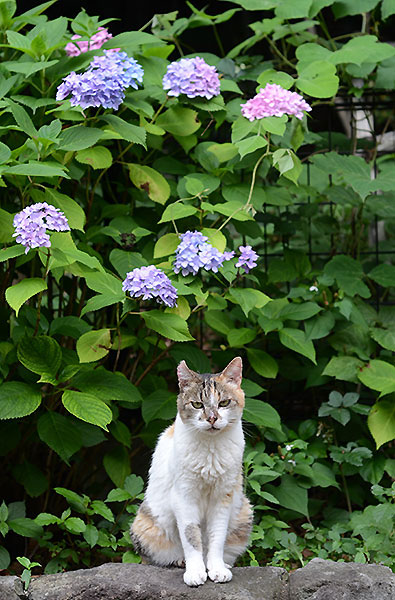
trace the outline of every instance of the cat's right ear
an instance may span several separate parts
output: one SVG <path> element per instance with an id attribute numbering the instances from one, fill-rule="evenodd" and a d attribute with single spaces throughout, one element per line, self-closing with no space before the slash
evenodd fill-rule
<path id="1" fill-rule="evenodd" d="M 192 383 L 196 383 L 198 380 L 197 374 L 193 371 L 189 369 L 185 361 L 184 360 L 179 363 L 177 368 L 177 372 L 180 391 L 182 391 Z"/>

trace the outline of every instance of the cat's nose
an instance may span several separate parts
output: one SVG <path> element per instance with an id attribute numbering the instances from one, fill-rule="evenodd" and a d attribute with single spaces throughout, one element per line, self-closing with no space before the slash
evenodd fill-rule
<path id="1" fill-rule="evenodd" d="M 215 414 L 211 413 L 207 420 L 207 421 L 212 425 L 216 422 L 218 418 Z"/>

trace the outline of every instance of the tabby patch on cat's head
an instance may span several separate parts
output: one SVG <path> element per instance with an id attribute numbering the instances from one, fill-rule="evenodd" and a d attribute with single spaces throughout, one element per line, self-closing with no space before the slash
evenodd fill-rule
<path id="1" fill-rule="evenodd" d="M 177 370 L 180 392 L 177 402 L 179 414 L 183 422 L 200 431 L 214 433 L 226 429 L 240 420 L 244 406 L 244 393 L 241 388 L 242 374 L 242 361 L 240 357 L 235 357 L 222 372 L 214 374 L 200 374 L 189 369 L 184 360 L 179 364 Z"/>

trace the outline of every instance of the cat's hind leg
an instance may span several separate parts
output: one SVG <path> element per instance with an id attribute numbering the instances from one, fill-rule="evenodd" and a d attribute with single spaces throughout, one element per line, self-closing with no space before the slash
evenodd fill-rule
<path id="1" fill-rule="evenodd" d="M 160 566 L 181 565 L 184 560 L 184 556 L 181 544 L 178 535 L 171 536 L 160 525 L 147 504 L 144 501 L 140 506 L 131 528 L 131 536 L 134 547 L 136 551 L 141 557 L 143 562 L 153 564 Z"/>
<path id="2" fill-rule="evenodd" d="M 224 562 L 228 565 L 232 566 L 236 560 L 245 550 L 248 544 L 252 527 L 253 513 L 249 500 L 244 496 L 240 510 L 235 519 L 232 519 L 228 533 L 225 541 L 224 554 Z"/>

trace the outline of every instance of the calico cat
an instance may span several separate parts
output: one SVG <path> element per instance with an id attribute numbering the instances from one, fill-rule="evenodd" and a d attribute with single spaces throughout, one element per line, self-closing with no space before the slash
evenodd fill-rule
<path id="1" fill-rule="evenodd" d="M 243 492 L 242 464 L 244 441 L 241 420 L 244 403 L 244 393 L 241 388 L 242 372 L 242 359 L 236 356 L 220 374 L 199 374 L 189 369 L 183 360 L 177 370 L 180 391 L 177 402 L 178 412 L 175 422 L 162 433 L 154 451 L 145 498 L 139 509 L 131 529 L 131 536 L 135 547 L 142 557 L 143 561 L 160 566 L 185 565 L 184 582 L 190 586 L 202 585 L 208 577 L 213 581 L 220 583 L 231 581 L 232 575 L 231 569 L 237 557 L 246 549 L 252 525 L 252 507 Z"/>

